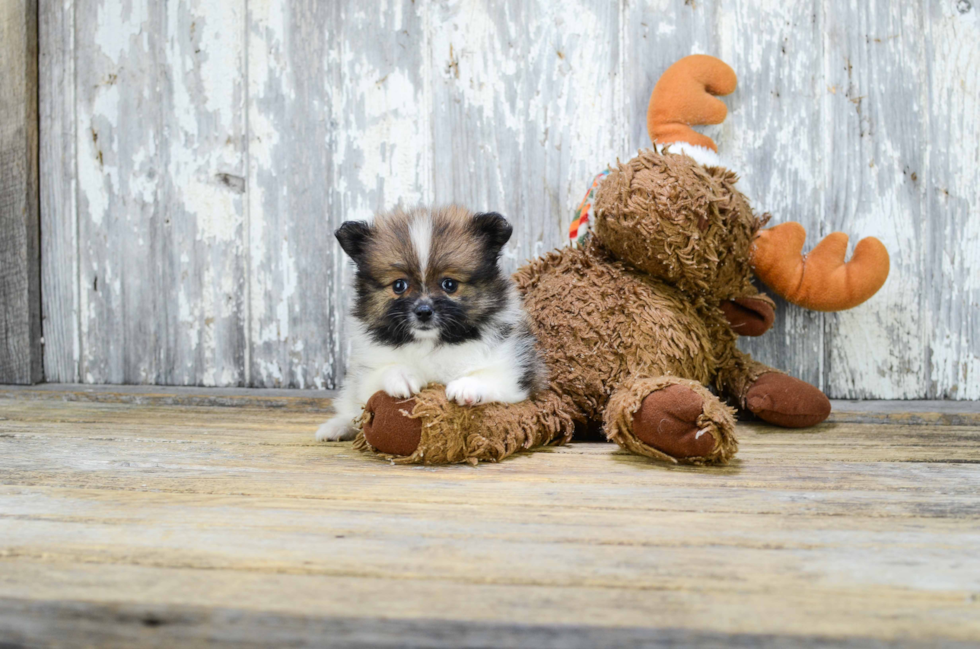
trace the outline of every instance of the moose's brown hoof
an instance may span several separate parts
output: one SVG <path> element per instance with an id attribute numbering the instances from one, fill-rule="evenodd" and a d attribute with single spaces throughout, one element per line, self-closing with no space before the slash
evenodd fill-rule
<path id="1" fill-rule="evenodd" d="M 830 400 L 817 388 L 801 380 L 781 373 L 771 372 L 762 375 L 752 384 L 746 395 L 746 407 L 754 414 L 765 421 L 787 428 L 801 428 L 815 425 L 825 420 L 831 412 Z"/>
<path id="2" fill-rule="evenodd" d="M 682 459 L 694 457 L 709 457 L 716 449 L 716 439 L 709 431 L 700 429 L 697 422 L 702 412 L 704 404 L 702 396 L 687 387 L 680 385 L 671 385 L 665 388 L 651 393 L 645 397 L 640 407 L 633 415 L 633 431 L 636 437 L 648 445 L 676 459 Z"/>
<path id="3" fill-rule="evenodd" d="M 773 325 L 775 314 L 774 308 L 767 300 L 750 297 L 745 297 L 723 301 L 720 306 L 734 333 L 743 336 L 755 337 L 766 333 Z"/>
<path id="4" fill-rule="evenodd" d="M 365 406 L 365 410 L 368 414 L 363 425 L 364 438 L 372 447 L 385 454 L 404 456 L 412 455 L 420 444 L 422 424 L 420 420 L 407 417 L 403 412 L 412 413 L 416 403 L 414 399 L 397 399 L 381 391 L 372 395 Z"/>

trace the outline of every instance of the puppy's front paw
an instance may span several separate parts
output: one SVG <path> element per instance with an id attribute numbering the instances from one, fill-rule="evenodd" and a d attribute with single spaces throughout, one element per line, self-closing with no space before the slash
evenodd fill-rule
<path id="1" fill-rule="evenodd" d="M 407 398 L 419 392 L 423 388 L 423 383 L 416 373 L 406 367 L 400 366 L 396 366 L 386 371 L 383 377 L 383 391 L 394 398 Z"/>
<path id="2" fill-rule="evenodd" d="M 450 382 L 446 387 L 446 395 L 449 400 L 454 401 L 460 405 L 471 406 L 498 400 L 492 386 L 480 379 L 472 377 L 463 377 Z"/>
<path id="3" fill-rule="evenodd" d="M 356 428 L 350 419 L 346 419 L 340 416 L 336 416 L 320 426 L 317 430 L 315 436 L 316 441 L 346 441 L 354 439 L 356 435 Z"/>

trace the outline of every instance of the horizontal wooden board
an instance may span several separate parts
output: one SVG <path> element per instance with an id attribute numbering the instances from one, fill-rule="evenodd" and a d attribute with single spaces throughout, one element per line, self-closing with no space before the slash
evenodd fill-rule
<path id="1" fill-rule="evenodd" d="M 980 574 L 970 568 L 980 550 L 980 426 L 834 423 L 799 432 L 746 423 L 737 428 L 742 450 L 732 465 L 712 468 L 665 466 L 600 443 L 576 443 L 479 466 L 426 467 L 394 465 L 341 444 L 317 444 L 311 437 L 323 413 L 283 409 L 101 403 L 5 398 L 0 407 L 0 630 L 26 640 L 43 639 L 72 620 L 87 637 L 114 642 L 213 638 L 231 644 L 247 628 L 252 642 L 287 638 L 310 643 L 314 629 L 366 644 L 445 642 L 447 646 L 484 646 L 495 630 L 518 646 L 574 645 L 573 636 L 603 644 L 623 641 L 732 642 L 779 645 L 980 642 Z M 242 620 L 238 632 L 227 619 Z"/>
<path id="2" fill-rule="evenodd" d="M 178 643 L 182 647 L 265 647 L 271 645 L 297 647 L 419 647 L 454 649 L 500 647 L 532 647 L 536 649 L 592 649 L 596 647 L 643 647 L 648 648 L 693 646 L 722 649 L 733 645 L 785 649 L 836 647 L 881 647 L 883 643 L 873 638 L 833 638 L 761 633 L 728 634 L 685 628 L 664 628 L 660 629 L 586 626 L 581 624 L 513 623 L 505 624 L 468 621 L 393 619 L 386 617 L 303 615 L 269 613 L 245 615 L 242 610 L 214 608 L 204 609 L 180 606 L 152 607 L 121 603 L 81 606 L 72 602 L 40 602 L 0 598 L 0 625 L 14 643 L 40 639 L 56 644 L 68 635 L 80 645 L 107 647 L 171 647 Z M 887 644 L 898 647 L 929 646 L 928 642 L 906 638 Z M 975 646 L 967 642 L 944 641 L 943 646 L 953 648 Z"/>
<path id="3" fill-rule="evenodd" d="M 146 386 L 67 384 L 46 383 L 32 386 L 0 385 L 0 399 L 18 399 L 74 401 L 150 405 L 289 408 L 295 410 L 331 412 L 336 390 L 262 388 L 205 388 L 174 386 Z M 849 401 L 833 400 L 831 414 L 827 423 L 879 423 L 964 426 L 980 425 L 980 401 Z"/>
<path id="4" fill-rule="evenodd" d="M 332 412 L 332 401 L 336 395 L 336 391 L 263 388 L 203 388 L 172 386 L 130 386 L 126 385 L 52 384 L 48 383 L 34 386 L 0 385 L 0 398 L 73 401 L 110 403 L 127 403 L 145 405 L 206 406 L 268 408 L 285 408 L 323 412 Z"/>

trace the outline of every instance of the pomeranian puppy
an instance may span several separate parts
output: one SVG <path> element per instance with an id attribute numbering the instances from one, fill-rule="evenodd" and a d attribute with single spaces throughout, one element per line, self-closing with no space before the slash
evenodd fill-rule
<path id="1" fill-rule="evenodd" d="M 545 383 L 547 374 L 515 286 L 501 271 L 498 263 L 502 248 L 510 238 L 513 228 L 497 213 L 474 214 L 464 208 L 453 206 L 435 209 L 417 208 L 407 211 L 399 209 L 377 215 L 372 223 L 347 221 L 335 232 L 340 244 L 356 265 L 351 361 L 347 378 L 336 403 L 337 414 L 318 429 L 316 439 L 322 441 L 352 440 L 364 405 L 371 395 L 380 390 L 396 398 L 409 398 L 430 383 L 445 384 L 447 398 L 465 406 L 497 402 L 522 402 Z"/>

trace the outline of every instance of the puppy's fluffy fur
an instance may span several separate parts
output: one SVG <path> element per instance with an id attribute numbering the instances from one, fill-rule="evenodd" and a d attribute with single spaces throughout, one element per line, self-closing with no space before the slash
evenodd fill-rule
<path id="1" fill-rule="evenodd" d="M 445 384 L 447 397 L 462 405 L 522 401 L 544 384 L 546 373 L 514 285 L 499 269 L 498 259 L 513 230 L 503 217 L 495 213 L 475 214 L 456 206 L 437 209 L 398 210 L 377 215 L 372 223 L 347 221 L 336 233 L 341 246 L 356 264 L 351 367 L 337 403 L 337 415 L 320 427 L 315 436 L 319 441 L 352 439 L 356 431 L 355 422 L 368 398 L 380 389 L 397 398 L 408 398 L 430 383 Z"/>

